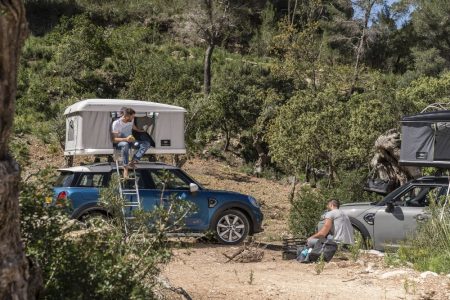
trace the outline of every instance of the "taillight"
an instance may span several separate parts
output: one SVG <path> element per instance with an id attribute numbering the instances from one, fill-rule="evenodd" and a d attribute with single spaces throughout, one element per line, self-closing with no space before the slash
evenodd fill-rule
<path id="1" fill-rule="evenodd" d="M 67 202 L 67 192 L 65 191 L 63 191 L 58 194 L 55 202 L 55 206 L 59 207 L 63 207 L 66 206 Z"/>

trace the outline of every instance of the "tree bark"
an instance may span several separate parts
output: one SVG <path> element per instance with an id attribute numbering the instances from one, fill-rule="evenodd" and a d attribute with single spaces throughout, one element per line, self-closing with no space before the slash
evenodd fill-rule
<path id="1" fill-rule="evenodd" d="M 20 236 L 19 207 L 18 199 L 20 172 L 17 164 L 9 154 L 8 142 L 14 117 L 17 79 L 17 71 L 20 50 L 27 33 L 25 9 L 21 0 L 0 0 L 0 299 L 29 299 L 34 297 L 28 295 L 28 283 L 29 277 L 28 266 Z"/>
<path id="2" fill-rule="evenodd" d="M 207 96 L 210 94 L 211 88 L 211 63 L 212 55 L 215 45 L 213 44 L 209 44 L 207 48 L 205 53 L 204 68 L 204 95 Z"/>

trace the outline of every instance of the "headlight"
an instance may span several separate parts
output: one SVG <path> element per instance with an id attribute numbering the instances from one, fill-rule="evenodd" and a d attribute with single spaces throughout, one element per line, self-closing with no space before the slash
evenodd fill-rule
<path id="1" fill-rule="evenodd" d="M 256 199 L 254 197 L 250 196 L 248 196 L 248 199 L 252 205 L 258 208 L 260 208 L 260 206 Z"/>

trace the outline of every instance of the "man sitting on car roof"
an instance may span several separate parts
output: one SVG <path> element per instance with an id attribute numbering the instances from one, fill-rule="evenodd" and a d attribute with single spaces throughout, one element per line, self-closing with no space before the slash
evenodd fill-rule
<path id="1" fill-rule="evenodd" d="M 150 142 L 147 140 L 136 140 L 132 133 L 134 129 L 137 132 L 146 132 L 140 129 L 135 126 L 133 120 L 134 120 L 135 112 L 132 108 L 121 108 L 122 116 L 113 122 L 112 127 L 113 144 L 117 149 L 121 150 L 121 152 L 124 168 L 124 177 L 128 179 L 128 170 L 131 166 L 132 169 L 135 165 L 143 156 L 150 147 Z M 136 142 L 139 148 L 132 158 L 131 162 L 129 162 L 129 150 L 132 146 Z"/>

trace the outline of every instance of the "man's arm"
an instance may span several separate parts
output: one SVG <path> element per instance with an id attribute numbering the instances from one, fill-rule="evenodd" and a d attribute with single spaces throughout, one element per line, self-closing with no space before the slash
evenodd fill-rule
<path id="1" fill-rule="evenodd" d="M 328 234 L 330 231 L 332 227 L 332 219 L 326 217 L 324 225 L 319 231 L 307 239 L 309 240 L 315 238 L 325 238 Z"/>
<path id="2" fill-rule="evenodd" d="M 145 130 L 139 129 L 134 123 L 133 125 L 133 130 L 137 131 L 138 132 L 145 132 Z"/>
<path id="3" fill-rule="evenodd" d="M 120 138 L 119 135 L 120 134 L 116 132 L 112 132 L 113 138 L 113 143 L 117 143 L 125 141 L 126 142 L 132 142 L 132 139 L 128 137 L 124 138 Z"/>

